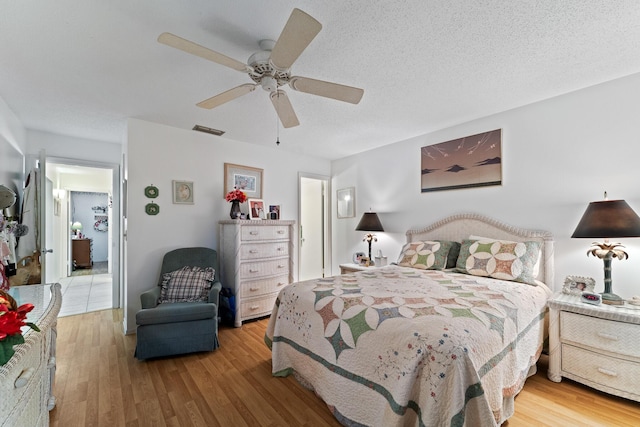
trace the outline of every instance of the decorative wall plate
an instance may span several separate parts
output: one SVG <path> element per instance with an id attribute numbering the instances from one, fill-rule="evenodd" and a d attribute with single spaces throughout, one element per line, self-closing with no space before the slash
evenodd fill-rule
<path id="1" fill-rule="evenodd" d="M 158 197 L 159 193 L 159 192 L 158 188 L 153 185 L 148 185 L 150 186 L 145 187 L 144 192 L 145 196 L 149 198 L 154 198 Z"/>
<path id="2" fill-rule="evenodd" d="M 145 212 L 149 215 L 156 215 L 159 213 L 160 209 L 159 205 L 156 204 L 152 202 L 153 203 L 148 203 L 145 207 Z"/>

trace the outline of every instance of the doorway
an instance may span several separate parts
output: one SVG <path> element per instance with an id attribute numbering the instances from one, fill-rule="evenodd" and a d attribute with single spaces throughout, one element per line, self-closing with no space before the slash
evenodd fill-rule
<path id="1" fill-rule="evenodd" d="M 328 198 L 330 194 L 328 177 L 320 175 L 299 173 L 299 222 L 298 235 L 299 243 L 298 280 L 301 281 L 324 277 L 331 274 L 330 216 L 329 202 Z"/>
<path id="2" fill-rule="evenodd" d="M 47 176 L 52 182 L 53 201 L 52 205 L 53 219 L 47 226 L 53 230 L 54 239 L 53 264 L 53 278 L 62 285 L 63 301 L 59 316 L 64 316 L 106 309 L 116 308 L 120 306 L 119 241 L 119 166 L 89 162 L 80 162 L 68 159 L 57 159 L 47 158 L 46 169 Z"/>

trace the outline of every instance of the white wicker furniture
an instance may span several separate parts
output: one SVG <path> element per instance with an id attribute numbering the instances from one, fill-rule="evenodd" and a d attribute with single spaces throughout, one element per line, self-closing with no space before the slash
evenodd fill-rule
<path id="1" fill-rule="evenodd" d="M 373 269 L 377 267 L 375 266 L 370 266 L 368 267 L 363 265 L 352 263 L 344 263 L 346 264 L 341 264 L 339 265 L 340 269 L 340 274 L 344 274 L 351 273 L 359 271 L 365 271 L 369 269 Z"/>
<path id="2" fill-rule="evenodd" d="M 49 285 L 27 285 L 12 288 L 10 292 L 20 305 L 27 303 L 33 303 L 35 308 L 28 316 L 28 321 L 36 323 L 41 332 L 23 329 L 26 343 L 14 347 L 16 353 L 6 364 L 0 367 L 0 427 L 36 427 L 49 425 L 49 411 L 55 407 L 55 398 L 52 394 L 55 370 L 55 353 L 57 317 L 61 303 L 60 283 Z"/>
<path id="3" fill-rule="evenodd" d="M 558 383 L 565 377 L 605 392 L 640 402 L 640 384 L 637 379 L 640 378 L 640 311 L 630 307 L 606 305 L 596 306 L 580 302 L 580 296 L 558 293 L 549 301 L 550 319 L 549 341 L 550 351 L 548 374 L 549 379 Z"/>
<path id="4" fill-rule="evenodd" d="M 239 328 L 244 320 L 270 315 L 278 293 L 283 286 L 293 282 L 294 227 L 295 221 L 289 220 L 220 220 L 220 250 L 222 274 L 222 285 L 232 289 L 236 299 L 236 312 L 234 325 Z"/>

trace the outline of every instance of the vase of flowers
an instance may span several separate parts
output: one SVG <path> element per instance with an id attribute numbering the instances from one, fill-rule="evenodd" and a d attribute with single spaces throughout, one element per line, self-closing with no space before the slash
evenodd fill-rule
<path id="1" fill-rule="evenodd" d="M 39 332 L 39 328 L 34 324 L 30 322 L 26 322 L 26 315 L 34 308 L 33 304 L 24 304 L 18 307 L 14 298 L 6 292 L 0 290 L 0 366 L 6 364 L 11 358 L 15 352 L 13 346 L 24 343 L 25 341 L 21 331 L 21 327 L 28 326 L 32 329 Z"/>
<path id="2" fill-rule="evenodd" d="M 231 219 L 239 219 L 241 211 L 240 207 L 240 203 L 244 203 L 247 199 L 246 193 L 245 193 L 238 189 L 234 187 L 234 190 L 230 191 L 225 197 L 226 201 L 231 202 L 231 206 L 230 215 Z"/>

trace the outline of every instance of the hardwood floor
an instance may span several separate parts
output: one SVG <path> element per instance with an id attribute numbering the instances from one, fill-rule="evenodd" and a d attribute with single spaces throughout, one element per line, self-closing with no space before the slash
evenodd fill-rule
<path id="1" fill-rule="evenodd" d="M 275 378 L 271 376 L 270 353 L 263 340 L 267 320 L 245 323 L 242 328 L 222 327 L 219 334 L 221 346 L 217 351 L 141 362 L 133 358 L 136 335 L 122 335 L 122 310 L 105 310 L 58 319 L 57 369 L 54 391 L 57 401 L 56 407 L 49 415 L 53 427 L 92 426 L 340 426 L 324 403 L 312 392 L 304 388 L 293 378 Z M 539 362 L 539 372 L 527 380 L 525 387 L 516 400 L 515 414 L 503 427 L 538 426 L 640 426 L 640 404 L 602 393 L 568 380 L 556 384 L 546 379 L 546 356 Z"/>

